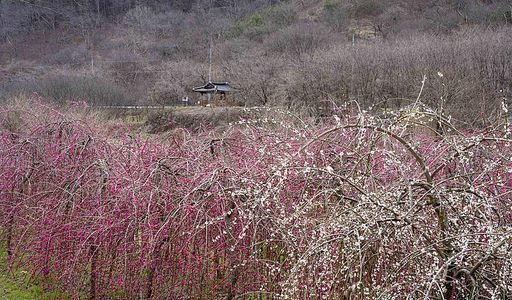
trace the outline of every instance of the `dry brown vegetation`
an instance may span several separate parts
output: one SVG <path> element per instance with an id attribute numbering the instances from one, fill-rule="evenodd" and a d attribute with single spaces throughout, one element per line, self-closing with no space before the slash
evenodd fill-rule
<path id="1" fill-rule="evenodd" d="M 217 80 L 228 80 L 242 91 L 225 104 L 249 106 L 282 106 L 318 114 L 326 101 L 340 103 L 356 100 L 365 107 L 378 106 L 384 109 L 403 105 L 417 94 L 423 75 L 427 76 L 423 98 L 428 104 L 469 123 L 482 123 L 492 115 L 502 101 L 510 99 L 512 75 L 509 59 L 512 55 L 512 40 L 510 32 L 512 5 L 510 0 L 407 1 L 389 0 L 269 1 L 169 1 L 155 0 L 147 2 L 106 0 L 88 1 L 39 1 L 28 3 L 0 0 L 0 63 L 0 99 L 7 99 L 19 93 L 30 94 L 34 92 L 61 102 L 69 100 L 87 100 L 94 104 L 170 104 L 187 94 L 196 102 L 190 88 L 208 79 L 207 53 L 210 37 L 213 42 L 213 77 Z"/>

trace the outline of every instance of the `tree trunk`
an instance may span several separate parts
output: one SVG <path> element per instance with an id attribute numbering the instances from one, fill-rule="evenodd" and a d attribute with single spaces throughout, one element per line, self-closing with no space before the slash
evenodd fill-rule
<path id="1" fill-rule="evenodd" d="M 236 260 L 237 258 L 236 253 L 236 249 L 233 241 L 233 245 L 228 250 L 228 258 L 230 261 L 230 268 L 231 272 L 230 276 L 228 293 L 226 299 L 231 300 L 236 296 L 236 285 L 238 280 L 239 274 L 239 269 L 236 265 Z M 236 208 L 235 202 L 231 202 L 230 207 L 230 213 L 226 217 L 226 224 L 229 230 L 233 222 L 232 218 L 233 218 L 234 209 Z"/>
<path id="2" fill-rule="evenodd" d="M 90 284 L 89 299 L 91 300 L 95 300 L 96 298 L 96 290 L 97 280 L 96 275 L 97 251 L 97 247 L 94 245 L 90 245 L 91 263 Z"/>

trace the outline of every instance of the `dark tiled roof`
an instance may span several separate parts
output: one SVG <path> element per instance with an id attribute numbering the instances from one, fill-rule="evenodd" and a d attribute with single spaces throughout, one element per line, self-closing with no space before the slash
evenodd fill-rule
<path id="1" fill-rule="evenodd" d="M 226 93 L 239 91 L 231 86 L 230 86 L 228 82 L 208 82 L 208 83 L 202 86 L 192 88 L 194 92 L 198 92 L 203 94 L 206 93 Z"/>

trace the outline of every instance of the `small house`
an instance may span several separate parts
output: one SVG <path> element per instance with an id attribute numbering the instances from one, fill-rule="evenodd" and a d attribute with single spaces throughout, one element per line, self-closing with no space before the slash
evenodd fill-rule
<path id="1" fill-rule="evenodd" d="M 220 98 L 226 100 L 226 94 L 234 92 L 237 92 L 238 90 L 234 88 L 227 82 L 211 82 L 211 81 L 206 84 L 202 86 L 196 87 L 193 88 L 193 91 L 201 94 L 202 95 L 208 95 L 208 100 L 203 102 L 202 100 L 202 105 L 211 105 L 212 100 L 212 96 L 219 95 L 222 97 Z"/>

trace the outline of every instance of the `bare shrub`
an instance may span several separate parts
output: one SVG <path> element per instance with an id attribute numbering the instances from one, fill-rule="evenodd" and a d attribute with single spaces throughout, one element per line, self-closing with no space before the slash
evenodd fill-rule
<path id="1" fill-rule="evenodd" d="M 350 12 L 348 6 L 341 2 L 337 1 L 327 1 L 323 8 L 323 13 L 322 17 L 325 22 L 336 30 L 339 31 L 344 30 L 346 26 L 350 20 Z"/>
<path id="2" fill-rule="evenodd" d="M 91 58 L 91 54 L 87 48 L 83 46 L 78 46 L 74 47 L 69 47 L 62 49 L 56 53 L 48 56 L 43 60 L 48 64 L 57 65 L 68 65 L 75 68 L 82 66 L 90 62 Z"/>
<path id="3" fill-rule="evenodd" d="M 183 12 L 174 10 L 160 11 L 155 10 L 146 6 L 138 6 L 126 13 L 121 22 L 125 26 L 143 34 L 152 36 L 159 39 L 166 38 L 170 38 L 181 35 L 183 31 L 187 31 L 189 29 L 184 23 L 190 15 L 184 14 Z"/>
<path id="4" fill-rule="evenodd" d="M 145 69 L 140 57 L 126 52 L 118 52 L 113 56 L 113 60 L 110 64 L 110 74 L 113 79 L 117 82 L 125 86 L 128 86 L 133 84 L 137 81 L 146 76 Z"/>
<path id="5" fill-rule="evenodd" d="M 300 57 L 302 55 L 311 53 L 327 43 L 331 38 L 330 29 L 324 26 L 314 23 L 300 23 L 286 28 L 274 34 L 267 43 L 267 48 L 274 52 L 291 54 L 296 57 Z"/>
<path id="6" fill-rule="evenodd" d="M 123 18 L 122 22 L 124 25 L 136 27 L 144 27 L 151 26 L 150 22 L 155 15 L 155 14 L 149 7 L 145 6 L 137 6 L 126 13 Z"/>
<path id="7" fill-rule="evenodd" d="M 294 6 L 287 4 L 280 4 L 267 7 L 261 12 L 249 15 L 237 21 L 227 34 L 228 37 L 233 38 L 240 37 L 242 34 L 250 39 L 261 41 L 263 36 L 290 25 L 297 19 L 297 13 Z"/>
<path id="8" fill-rule="evenodd" d="M 353 46 L 342 44 L 327 52 L 321 51 L 303 64 L 301 69 L 293 71 L 295 77 L 288 89 L 291 102 L 303 101 L 314 106 L 318 99 L 324 99 L 327 94 L 342 101 L 358 100 L 364 106 L 369 107 L 379 103 L 394 106 L 400 106 L 408 103 L 403 98 L 415 98 L 423 73 L 428 77 L 424 94 L 426 103 L 434 108 L 442 107 L 455 118 L 472 122 L 482 122 L 482 115 L 492 116 L 499 107 L 500 97 L 499 90 L 508 85 L 512 79 L 512 73 L 508 59 L 512 55 L 511 40 L 508 29 L 496 30 L 483 30 L 475 28 L 447 37 L 420 36 L 389 42 L 361 42 Z"/>
<path id="9" fill-rule="evenodd" d="M 379 26 L 384 36 L 394 38 L 417 34 L 419 32 L 426 32 L 438 34 L 449 34 L 469 24 L 479 24 L 495 26 L 504 25 L 510 23 L 510 1 L 506 0 L 490 1 L 471 0 L 455 1 L 447 1 L 443 3 L 427 0 L 429 1 L 393 1 L 392 5 L 379 4 L 381 9 L 377 14 L 369 16 L 370 21 Z M 334 2 L 339 6 L 344 5 L 350 8 L 350 3 L 344 2 Z M 356 6 L 356 3 L 352 5 L 352 10 Z"/>
<path id="10" fill-rule="evenodd" d="M 374 16 L 378 15 L 382 13 L 383 9 L 379 1 L 373 0 L 354 0 L 352 6 L 353 4 L 352 8 L 353 14 L 357 17 L 363 17 Z"/>
<path id="11" fill-rule="evenodd" d="M 485 23 L 493 25 L 504 24 L 511 23 L 510 16 L 511 9 L 511 5 L 510 1 L 498 0 L 500 1 L 491 1 L 487 2 L 479 1 L 469 1 L 460 7 L 458 11 L 464 17 L 464 21 L 470 23 Z"/>
<path id="12" fill-rule="evenodd" d="M 181 48 L 177 45 L 171 42 L 172 43 L 160 43 L 157 45 L 153 46 L 154 51 L 158 53 L 162 58 L 168 60 L 177 59 L 181 53 L 183 53 Z"/>
<path id="13" fill-rule="evenodd" d="M 286 3 L 281 3 L 277 5 L 270 6 L 264 13 L 269 23 L 276 25 L 274 26 L 283 27 L 288 26 L 294 23 L 297 19 L 297 13 L 296 8 L 293 4 L 284 2 Z"/>
<path id="14" fill-rule="evenodd" d="M 251 59 L 229 59 L 221 61 L 222 71 L 220 75 L 226 78 L 231 78 L 237 82 L 233 82 L 241 91 L 232 96 L 235 103 L 240 102 L 248 106 L 274 105 L 278 105 L 282 103 L 281 98 L 285 97 L 284 90 L 287 81 L 285 71 L 288 61 L 273 56 L 267 57 L 262 57 L 257 53 L 247 51 L 244 56 Z"/>
<path id="15" fill-rule="evenodd" d="M 144 7 L 136 7 L 127 13 L 121 22 L 124 27 L 122 33 L 122 39 L 126 48 L 131 52 L 146 56 L 155 54 L 167 60 L 178 60 L 202 57 L 206 50 L 202 48 L 207 47 L 209 38 L 217 40 L 221 37 L 223 32 L 229 31 L 233 25 L 232 17 L 224 13 L 217 11 L 205 11 L 199 10 L 192 13 L 184 13 L 180 11 L 172 10 L 167 10 L 159 11 L 152 8 Z"/>
<path id="16" fill-rule="evenodd" d="M 371 0 L 354 0 L 350 1 L 330 0 L 325 3 L 323 7 L 323 16 L 325 21 L 334 28 L 338 30 L 342 29 L 354 18 L 360 19 L 363 18 L 376 17 L 384 11 L 383 5 L 379 1 Z"/>
<path id="17" fill-rule="evenodd" d="M 130 101 L 128 97 L 121 88 L 107 81 L 103 78 L 62 75 L 53 75 L 45 78 L 31 81 L 20 82 L 10 87 L 9 98 L 19 95 L 28 95 L 35 93 L 45 98 L 61 104 L 71 101 L 85 101 L 92 105 L 120 105 L 125 104 Z"/>
<path id="18" fill-rule="evenodd" d="M 162 104 L 175 102 L 183 96 L 188 95 L 191 101 L 197 100 L 198 95 L 193 95 L 192 90 L 193 87 L 204 83 L 207 78 L 207 66 L 190 61 L 181 60 L 168 62 L 163 65 L 163 71 L 158 73 L 149 96 L 152 102 Z"/>
<path id="19" fill-rule="evenodd" d="M 435 6 L 428 9 L 424 12 L 425 18 L 428 21 L 422 24 L 424 25 L 418 29 L 421 31 L 428 32 L 448 33 L 457 28 L 463 21 L 459 13 L 455 10 L 450 7 L 439 7 Z"/>
<path id="20" fill-rule="evenodd" d="M 55 29 L 59 22 L 63 20 L 63 15 L 56 10 L 46 7 L 41 7 L 37 5 L 28 5 L 20 1 L 2 1 L 0 4 L 0 40 L 12 39 L 22 34 L 25 34 L 37 30 L 42 30 Z"/>
<path id="21" fill-rule="evenodd" d="M 185 109 L 169 110 L 161 112 L 157 112 L 150 115 L 145 125 L 149 133 L 157 133 L 164 132 L 180 128 L 183 128 L 195 132 L 204 130 L 208 130 L 222 126 L 226 127 L 230 123 L 234 123 L 247 118 L 247 115 L 242 108 L 224 107 L 207 108 L 203 107 L 197 107 Z"/>

